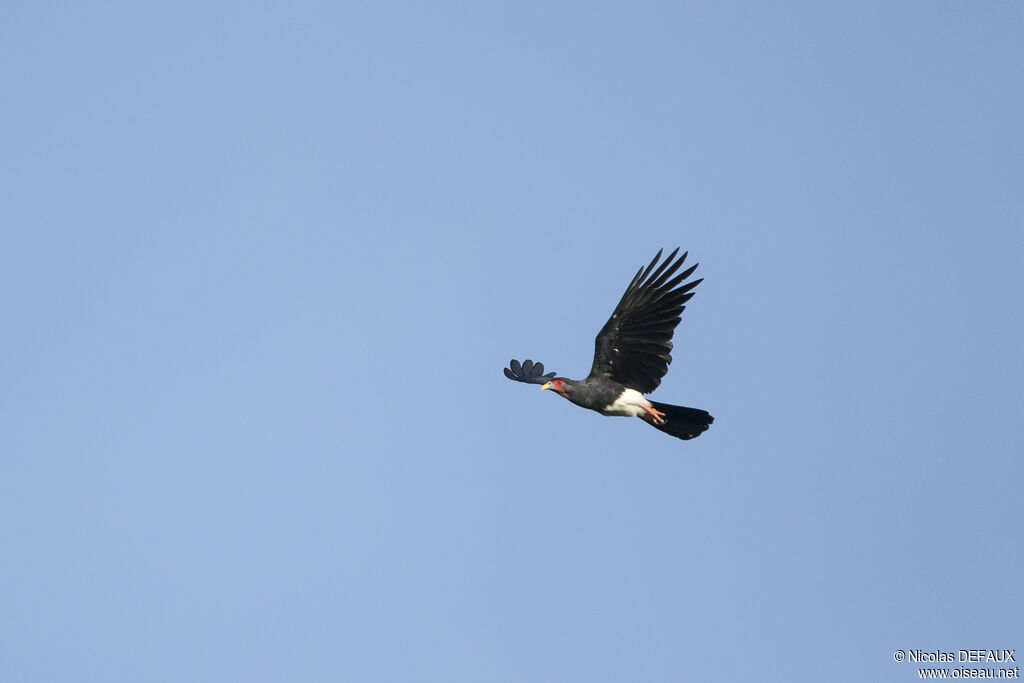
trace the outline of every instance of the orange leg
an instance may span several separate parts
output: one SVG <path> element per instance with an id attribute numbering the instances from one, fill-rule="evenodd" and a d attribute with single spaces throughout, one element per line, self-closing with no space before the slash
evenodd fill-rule
<path id="1" fill-rule="evenodd" d="M 644 418 L 653 424 L 661 425 L 665 423 L 665 414 L 649 406 L 643 406 L 648 416 Z"/>

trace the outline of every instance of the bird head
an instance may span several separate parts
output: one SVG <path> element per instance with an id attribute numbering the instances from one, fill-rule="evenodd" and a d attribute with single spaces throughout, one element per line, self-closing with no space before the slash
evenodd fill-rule
<path id="1" fill-rule="evenodd" d="M 568 381 L 562 378 L 556 378 L 544 384 L 541 388 L 543 390 L 551 389 L 562 396 L 568 398 L 571 386 Z"/>

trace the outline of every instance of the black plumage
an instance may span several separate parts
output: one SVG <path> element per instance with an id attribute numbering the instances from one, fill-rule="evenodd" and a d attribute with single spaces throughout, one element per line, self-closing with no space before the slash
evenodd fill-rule
<path id="1" fill-rule="evenodd" d="M 653 402 L 641 396 L 656 390 L 671 364 L 672 338 L 686 304 L 693 296 L 692 290 L 703 280 L 699 279 L 683 284 L 697 269 L 696 264 L 677 274 L 688 253 L 676 258 L 677 248 L 659 265 L 661 250 L 646 268 L 641 268 L 630 283 L 612 314 L 595 339 L 595 354 L 590 374 L 582 381 L 554 377 L 554 373 L 543 374 L 543 364 L 527 360 L 521 365 L 514 359 L 504 371 L 508 378 L 520 382 L 542 384 L 544 389 L 552 389 L 575 404 L 608 415 L 624 415 L 640 417 L 660 430 L 682 439 L 690 439 L 706 431 L 714 419 L 707 411 Z"/>
<path id="2" fill-rule="evenodd" d="M 540 384 L 543 385 L 551 379 L 555 377 L 556 373 L 552 372 L 543 375 L 544 367 L 543 363 L 536 363 L 528 359 L 521 364 L 516 360 L 512 360 L 509 368 L 504 368 L 504 373 L 509 379 L 526 383 Z"/>
<path id="3" fill-rule="evenodd" d="M 590 377 L 606 377 L 644 393 L 650 393 L 658 387 L 671 362 L 672 337 L 686 303 L 693 295 L 692 291 L 703 279 L 698 279 L 676 288 L 697 269 L 697 264 L 672 277 L 686 259 L 688 252 L 673 261 L 679 250 L 675 249 L 655 271 L 656 265 L 662 254 L 661 249 L 646 269 L 641 268 L 627 288 L 615 310 L 597 336 L 595 342 L 595 355 Z"/>

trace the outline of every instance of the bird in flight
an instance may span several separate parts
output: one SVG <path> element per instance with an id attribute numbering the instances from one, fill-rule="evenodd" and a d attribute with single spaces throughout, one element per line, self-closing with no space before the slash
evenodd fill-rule
<path id="1" fill-rule="evenodd" d="M 503 373 L 511 380 L 540 385 L 542 390 L 552 390 L 573 403 L 608 416 L 636 416 L 665 433 L 684 440 L 695 438 L 708 429 L 714 419 L 707 411 L 655 402 L 644 397 L 659 386 L 671 362 L 672 336 L 687 302 L 692 298 L 694 289 L 704 278 L 682 284 L 697 269 L 697 263 L 676 275 L 688 253 L 676 258 L 678 247 L 659 265 L 662 249 L 646 268 L 641 268 L 630 283 L 611 316 L 596 337 L 593 365 L 589 375 L 584 380 L 574 380 L 555 376 L 555 372 L 544 373 L 544 363 L 512 360 Z"/>

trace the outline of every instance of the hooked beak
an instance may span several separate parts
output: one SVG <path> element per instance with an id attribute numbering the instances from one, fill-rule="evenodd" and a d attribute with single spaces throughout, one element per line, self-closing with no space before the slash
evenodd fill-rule
<path id="1" fill-rule="evenodd" d="M 552 387 L 552 383 L 548 382 L 543 385 L 542 384 L 541 390 L 545 390 L 553 388 Z"/>

